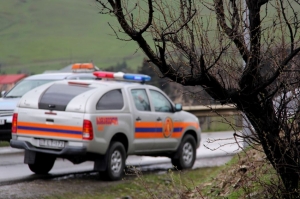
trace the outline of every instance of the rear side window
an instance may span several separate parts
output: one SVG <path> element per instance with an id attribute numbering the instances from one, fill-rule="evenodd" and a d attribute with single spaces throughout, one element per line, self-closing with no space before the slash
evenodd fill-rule
<path id="1" fill-rule="evenodd" d="M 69 102 L 75 97 L 80 94 L 92 89 L 92 88 L 80 86 L 72 85 L 54 84 L 48 88 L 41 97 L 41 98 L 39 102 L 39 109 L 43 109 L 54 110 L 64 111 Z"/>
<path id="2" fill-rule="evenodd" d="M 96 106 L 96 109 L 99 110 L 119 110 L 123 108 L 124 104 L 124 102 L 122 92 L 120 89 L 116 89 L 118 90 L 113 90 L 106 93 L 101 97 Z"/>

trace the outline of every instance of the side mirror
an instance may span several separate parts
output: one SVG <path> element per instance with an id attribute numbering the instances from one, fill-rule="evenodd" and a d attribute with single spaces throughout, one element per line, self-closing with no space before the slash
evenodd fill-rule
<path id="1" fill-rule="evenodd" d="M 182 110 L 182 104 L 175 104 L 175 112 L 183 111 Z"/>

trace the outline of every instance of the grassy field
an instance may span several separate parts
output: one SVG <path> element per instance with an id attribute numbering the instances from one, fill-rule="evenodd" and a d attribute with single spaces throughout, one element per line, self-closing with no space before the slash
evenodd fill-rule
<path id="1" fill-rule="evenodd" d="M 74 62 L 84 62 L 93 61 L 100 68 L 105 69 L 105 68 L 125 61 L 130 68 L 135 69 L 142 64 L 142 61 L 145 56 L 139 49 L 135 42 L 122 41 L 118 40 L 113 31 L 109 26 L 108 22 L 112 25 L 117 33 L 119 33 L 119 26 L 112 16 L 99 14 L 100 9 L 94 0 L 2 0 L 0 8 L 0 72 L 11 73 L 23 72 L 34 73 L 40 73 L 46 70 L 60 69 Z M 208 14 L 202 6 L 201 9 L 201 14 L 207 15 Z M 211 17 L 211 24 L 215 23 L 215 18 Z M 271 14 L 275 11 L 271 7 L 269 11 Z M 125 38 L 121 33 L 118 37 Z"/>
<path id="2" fill-rule="evenodd" d="M 108 22 L 114 25 L 115 23 L 114 19 L 108 15 L 103 15 L 99 14 L 99 9 L 93 0 L 88 0 L 84 1 L 80 0 L 45 0 L 41 1 L 37 0 L 2 0 L 0 8 L 0 64 L 2 72 L 11 73 L 15 73 L 19 71 L 25 71 L 37 73 L 52 69 L 59 69 L 73 62 L 82 62 L 93 61 L 98 67 L 103 68 L 126 61 L 127 65 L 135 68 L 142 63 L 143 56 L 141 52 L 136 53 L 137 45 L 133 42 L 124 42 L 117 40 L 108 24 Z"/>

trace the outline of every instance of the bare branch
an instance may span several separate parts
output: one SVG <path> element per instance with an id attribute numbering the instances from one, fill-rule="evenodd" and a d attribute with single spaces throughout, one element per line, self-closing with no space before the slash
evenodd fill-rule
<path id="1" fill-rule="evenodd" d="M 280 76 L 284 69 L 290 61 L 292 59 L 300 52 L 300 47 L 290 53 L 281 63 L 279 67 L 274 74 L 274 75 L 267 80 L 254 90 L 252 94 L 255 94 L 259 92 L 264 89 L 272 83 Z"/>
<path id="2" fill-rule="evenodd" d="M 154 12 L 152 4 L 152 0 L 148 0 L 148 6 L 149 10 L 148 21 L 146 25 L 140 30 L 138 34 L 140 34 L 140 35 L 144 33 L 150 26 L 152 24 L 153 16 L 153 12 Z"/>
<path id="3" fill-rule="evenodd" d="M 282 1 L 280 1 L 280 4 L 282 12 L 283 17 L 286 24 L 288 28 L 290 36 L 289 34 L 289 37 L 291 41 L 291 51 L 295 50 L 294 49 L 294 36 L 291 25 L 288 19 L 287 18 L 285 11 L 284 6 Z"/>
<path id="4" fill-rule="evenodd" d="M 215 8 L 217 16 L 218 21 L 220 25 L 225 32 L 229 37 L 234 42 L 238 49 L 245 62 L 247 62 L 249 53 L 246 47 L 246 45 L 243 37 L 242 36 L 243 34 L 238 33 L 236 29 L 232 29 L 228 27 L 225 21 L 224 7 L 223 2 L 222 0 L 214 0 L 215 4 Z"/>

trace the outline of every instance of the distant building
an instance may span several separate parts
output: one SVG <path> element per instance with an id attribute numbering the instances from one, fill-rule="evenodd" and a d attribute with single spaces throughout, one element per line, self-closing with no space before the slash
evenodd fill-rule
<path id="1" fill-rule="evenodd" d="M 1 93 L 3 91 L 8 91 L 19 81 L 27 76 L 26 74 L 9 74 L 7 75 L 0 75 L 0 89 Z"/>

